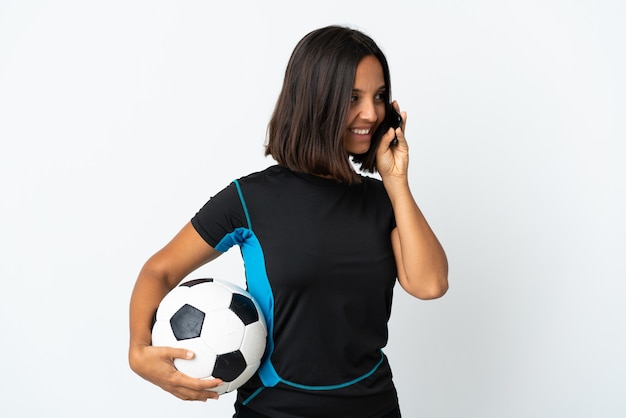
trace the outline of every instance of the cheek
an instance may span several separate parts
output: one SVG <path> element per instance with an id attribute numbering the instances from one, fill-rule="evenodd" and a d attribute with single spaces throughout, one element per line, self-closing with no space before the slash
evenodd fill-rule
<path id="1" fill-rule="evenodd" d="M 358 112 L 354 109 L 351 107 L 348 111 L 346 116 L 345 125 L 348 126 L 357 118 Z"/>
<path id="2" fill-rule="evenodd" d="M 377 119 L 377 126 L 384 120 L 386 113 L 386 108 L 384 104 L 381 104 L 376 107 Z"/>

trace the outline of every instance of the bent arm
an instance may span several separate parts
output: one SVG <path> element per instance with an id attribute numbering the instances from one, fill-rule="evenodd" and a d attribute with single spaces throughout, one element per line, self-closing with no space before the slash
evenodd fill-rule
<path id="1" fill-rule="evenodd" d="M 217 397 L 212 393 L 205 390 L 216 386 L 220 381 L 203 381 L 186 376 L 176 371 L 173 365 L 173 358 L 190 358 L 191 354 L 182 349 L 151 347 L 151 331 L 153 318 L 159 304 L 165 295 L 190 273 L 221 254 L 206 243 L 188 222 L 177 235 L 162 249 L 155 254 L 145 263 L 138 276 L 130 299 L 129 323 L 130 329 L 129 362 L 131 369 L 139 375 L 182 399 L 190 399 L 205 400 L 210 397 Z"/>
<path id="2" fill-rule="evenodd" d="M 395 129 L 391 128 L 383 138 L 377 152 L 377 167 L 392 205 L 396 221 L 396 227 L 391 234 L 392 245 L 396 262 L 399 283 L 408 293 L 421 299 L 432 299 L 440 297 L 445 294 L 448 288 L 448 264 L 446 255 L 440 243 L 427 222 L 412 195 L 408 182 L 408 163 L 409 157 L 408 146 L 404 133 L 404 127 L 406 123 L 406 113 L 402 112 L 403 123 L 401 128 Z M 398 140 L 396 144 L 391 144 L 395 135 Z M 399 111 L 398 105 L 394 101 L 394 107 Z"/>
<path id="3" fill-rule="evenodd" d="M 448 288 L 448 267 L 447 258 L 443 249 L 415 201 L 405 179 L 387 188 L 392 204 L 396 220 L 396 227 L 392 232 L 392 244 L 397 267 L 399 284 L 410 294 L 421 299 L 433 299 L 443 296 Z"/>

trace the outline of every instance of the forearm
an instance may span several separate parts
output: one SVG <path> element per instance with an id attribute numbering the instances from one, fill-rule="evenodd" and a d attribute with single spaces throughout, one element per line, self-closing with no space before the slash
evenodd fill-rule
<path id="1" fill-rule="evenodd" d="M 394 250 L 398 267 L 398 278 L 403 288 L 412 295 L 424 299 L 430 299 L 440 297 L 447 291 L 448 285 L 447 277 L 448 271 L 448 265 L 445 253 L 439 241 L 433 232 L 412 195 L 406 178 L 387 179 L 385 186 L 393 206 L 396 223 Z"/>
<path id="2" fill-rule="evenodd" d="M 129 356 L 131 356 L 131 363 L 134 349 L 146 346 L 151 344 L 151 329 L 155 313 L 161 300 L 171 288 L 164 276 L 159 274 L 144 267 L 140 273 L 137 280 L 131 297 L 129 315 L 130 339 Z"/>

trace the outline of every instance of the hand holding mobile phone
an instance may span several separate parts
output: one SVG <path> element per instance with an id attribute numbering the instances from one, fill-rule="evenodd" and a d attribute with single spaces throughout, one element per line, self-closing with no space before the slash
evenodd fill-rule
<path id="1" fill-rule="evenodd" d="M 389 102 L 386 106 L 385 118 L 377 128 L 373 135 L 370 147 L 371 152 L 352 156 L 353 162 L 360 164 L 363 171 L 372 172 L 372 173 L 376 171 L 376 159 L 375 161 L 376 151 L 381 143 L 381 139 L 388 131 L 391 126 L 394 130 L 402 126 L 403 121 L 401 116 Z M 388 146 L 393 147 L 397 146 L 398 142 L 397 136 L 396 138 L 395 136 Z"/>

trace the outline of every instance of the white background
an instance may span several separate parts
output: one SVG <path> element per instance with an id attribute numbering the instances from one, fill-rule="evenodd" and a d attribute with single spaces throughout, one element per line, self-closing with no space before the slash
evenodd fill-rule
<path id="1" fill-rule="evenodd" d="M 409 116 L 406 132 L 411 146 L 411 184 L 417 200 L 446 249 L 450 263 L 450 291 L 444 298 L 423 303 L 397 290 L 387 347 L 406 418 L 626 417 L 625 253 L 626 61 L 624 51 L 626 7 L 622 1 L 324 1 L 161 1 L 147 0 L 69 1 L 0 0 L 0 319 L 0 417 L 230 417 L 233 395 L 206 404 L 182 402 L 133 374 L 127 366 L 127 309 L 132 285 L 143 262 L 170 239 L 207 199 L 233 179 L 273 163 L 262 155 L 265 131 L 292 47 L 310 30 L 329 24 L 346 24 L 369 33 L 386 53 L 391 66 L 394 96 Z M 241 261 L 237 249 L 193 275 L 241 279 Z"/>

